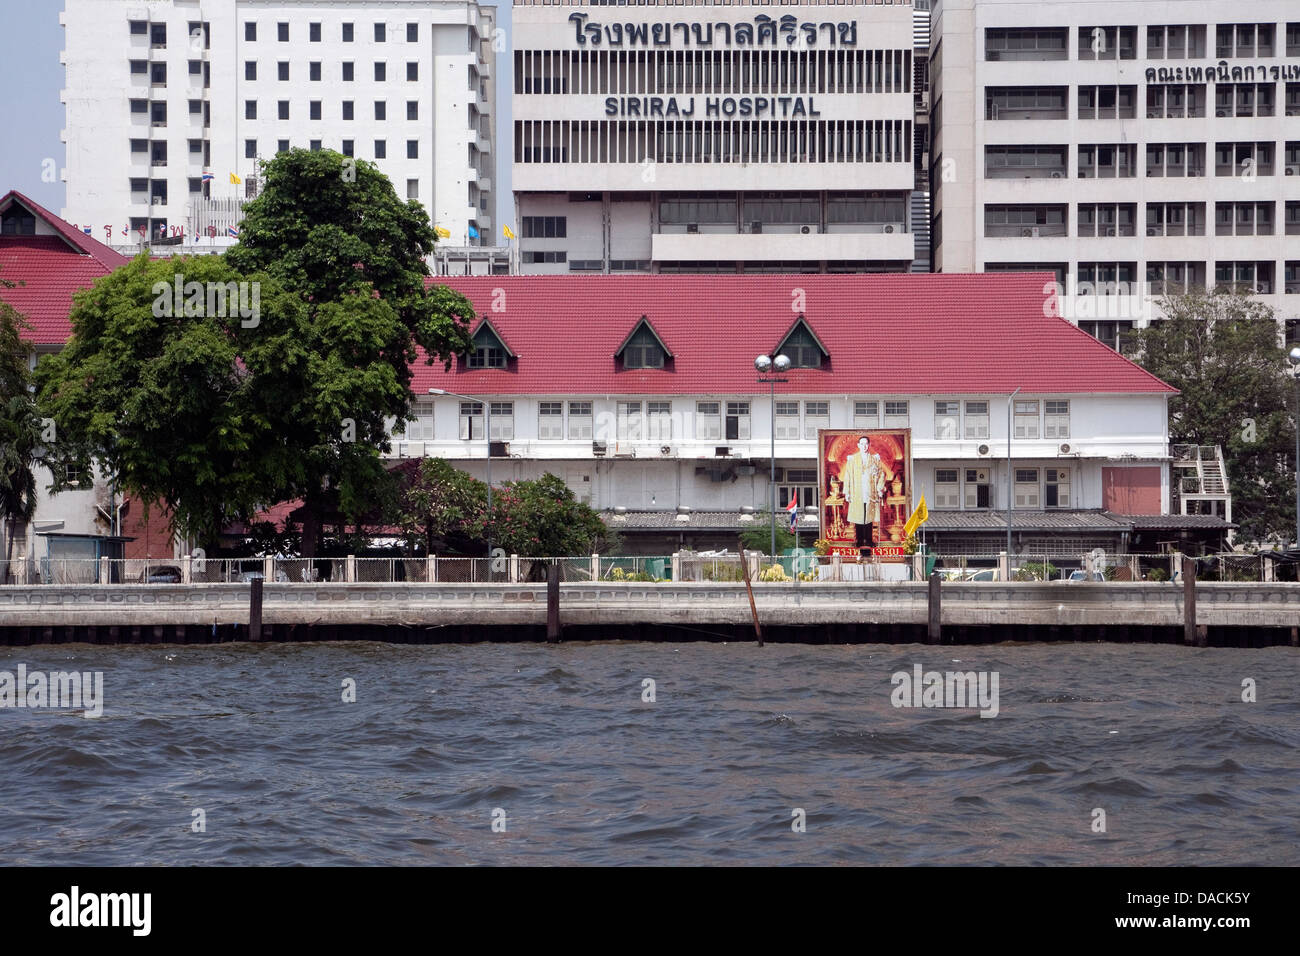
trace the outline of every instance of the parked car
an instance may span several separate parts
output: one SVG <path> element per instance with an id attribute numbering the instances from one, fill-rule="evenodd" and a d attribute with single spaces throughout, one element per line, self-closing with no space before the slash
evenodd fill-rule
<path id="1" fill-rule="evenodd" d="M 239 574 L 238 583 L 245 584 L 249 583 L 254 580 L 265 580 L 264 572 L 259 570 L 253 571 L 244 571 Z M 289 579 L 287 574 L 282 570 L 277 569 L 275 573 L 275 580 L 279 583 L 286 583 Z"/>
<path id="2" fill-rule="evenodd" d="M 147 569 L 142 576 L 145 584 L 181 584 L 183 577 L 181 569 L 175 566 L 154 566 Z"/>
<path id="3" fill-rule="evenodd" d="M 1105 575 L 1097 571 L 1087 572 L 1081 569 L 1076 569 L 1070 573 L 1067 580 L 1071 582 L 1090 581 L 1105 581 Z"/>
<path id="4" fill-rule="evenodd" d="M 992 582 L 998 580 L 996 569 L 990 568 L 972 572 L 964 579 L 968 581 L 985 582 Z"/>

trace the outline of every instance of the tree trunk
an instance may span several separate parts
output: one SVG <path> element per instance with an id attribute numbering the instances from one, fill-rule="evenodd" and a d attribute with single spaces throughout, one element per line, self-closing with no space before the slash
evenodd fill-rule
<path id="1" fill-rule="evenodd" d="M 301 556 L 310 560 L 316 556 L 320 527 L 318 508 L 318 502 L 309 497 L 304 502 L 304 514 L 302 527 Z"/>

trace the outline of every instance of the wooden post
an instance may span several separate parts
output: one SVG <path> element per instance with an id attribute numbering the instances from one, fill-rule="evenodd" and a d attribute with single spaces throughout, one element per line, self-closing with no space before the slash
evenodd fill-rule
<path id="1" fill-rule="evenodd" d="M 1194 559 L 1184 556 L 1182 560 L 1184 621 L 1184 640 L 1185 644 L 1197 646 L 1204 646 L 1203 632 L 1198 631 L 1196 620 L 1196 563 Z"/>
<path id="2" fill-rule="evenodd" d="M 941 642 L 941 577 L 937 571 L 933 571 L 928 580 L 928 616 L 927 643 L 936 644 Z"/>
<path id="3" fill-rule="evenodd" d="M 263 588 L 264 580 L 260 578 L 253 578 L 250 583 L 249 639 L 254 642 L 262 641 L 262 618 Z"/>
<path id="4" fill-rule="evenodd" d="M 763 648 L 764 642 L 761 625 L 758 616 L 750 579 L 749 566 L 743 542 L 741 542 L 740 550 L 741 564 L 744 581 L 746 588 L 756 635 L 758 646 Z"/>
<path id="5" fill-rule="evenodd" d="M 355 583 L 357 580 L 357 559 L 355 554 L 350 554 L 345 556 L 345 583 Z"/>
<path id="6" fill-rule="evenodd" d="M 560 615 L 559 617 L 560 571 L 559 564 L 553 562 L 547 565 L 547 643 L 554 643 L 559 640 L 561 632 Z"/>
<path id="7" fill-rule="evenodd" d="M 428 554 L 425 559 L 426 567 L 426 583 L 433 583 L 437 581 L 437 575 L 436 556 L 432 554 Z"/>

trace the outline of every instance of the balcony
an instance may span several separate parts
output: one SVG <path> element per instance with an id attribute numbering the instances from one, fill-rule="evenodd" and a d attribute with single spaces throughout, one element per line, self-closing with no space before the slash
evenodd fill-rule
<path id="1" fill-rule="evenodd" d="M 480 177 L 477 181 L 480 191 L 487 192 L 491 191 L 492 187 L 492 181 L 490 177 Z"/>

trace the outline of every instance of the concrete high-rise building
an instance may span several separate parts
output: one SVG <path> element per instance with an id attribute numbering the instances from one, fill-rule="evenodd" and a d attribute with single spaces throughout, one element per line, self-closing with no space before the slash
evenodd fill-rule
<path id="1" fill-rule="evenodd" d="M 635 5 L 517 0 L 513 8 L 513 179 L 521 272 L 908 272 L 917 258 L 912 215 L 915 175 L 914 23 L 912 3 L 639 3 Z"/>
<path id="2" fill-rule="evenodd" d="M 934 0 L 931 48 L 933 234 L 936 271 L 1052 271 L 1066 289 L 1065 313 L 1113 347 L 1127 326 L 1146 323 L 1158 294 L 1227 283 L 1247 284 L 1285 320 L 1292 340 L 1300 323 L 1300 42 L 1300 7 L 1292 0 L 1185 0 L 1175 3 L 1158 0 Z"/>
<path id="3" fill-rule="evenodd" d="M 372 161 L 390 178 L 399 197 L 419 200 L 455 245 L 489 241 L 496 222 L 493 186 L 494 52 L 495 9 L 467 0 L 351 0 L 347 3 L 298 0 L 64 0 L 65 127 L 67 196 L 64 218 L 100 232 L 110 225 L 114 244 L 137 242 L 142 228 L 152 241 L 184 230 L 187 244 L 199 233 L 202 242 L 219 245 L 239 220 L 241 203 L 258 194 L 258 163 L 290 148 L 327 148 Z"/>

